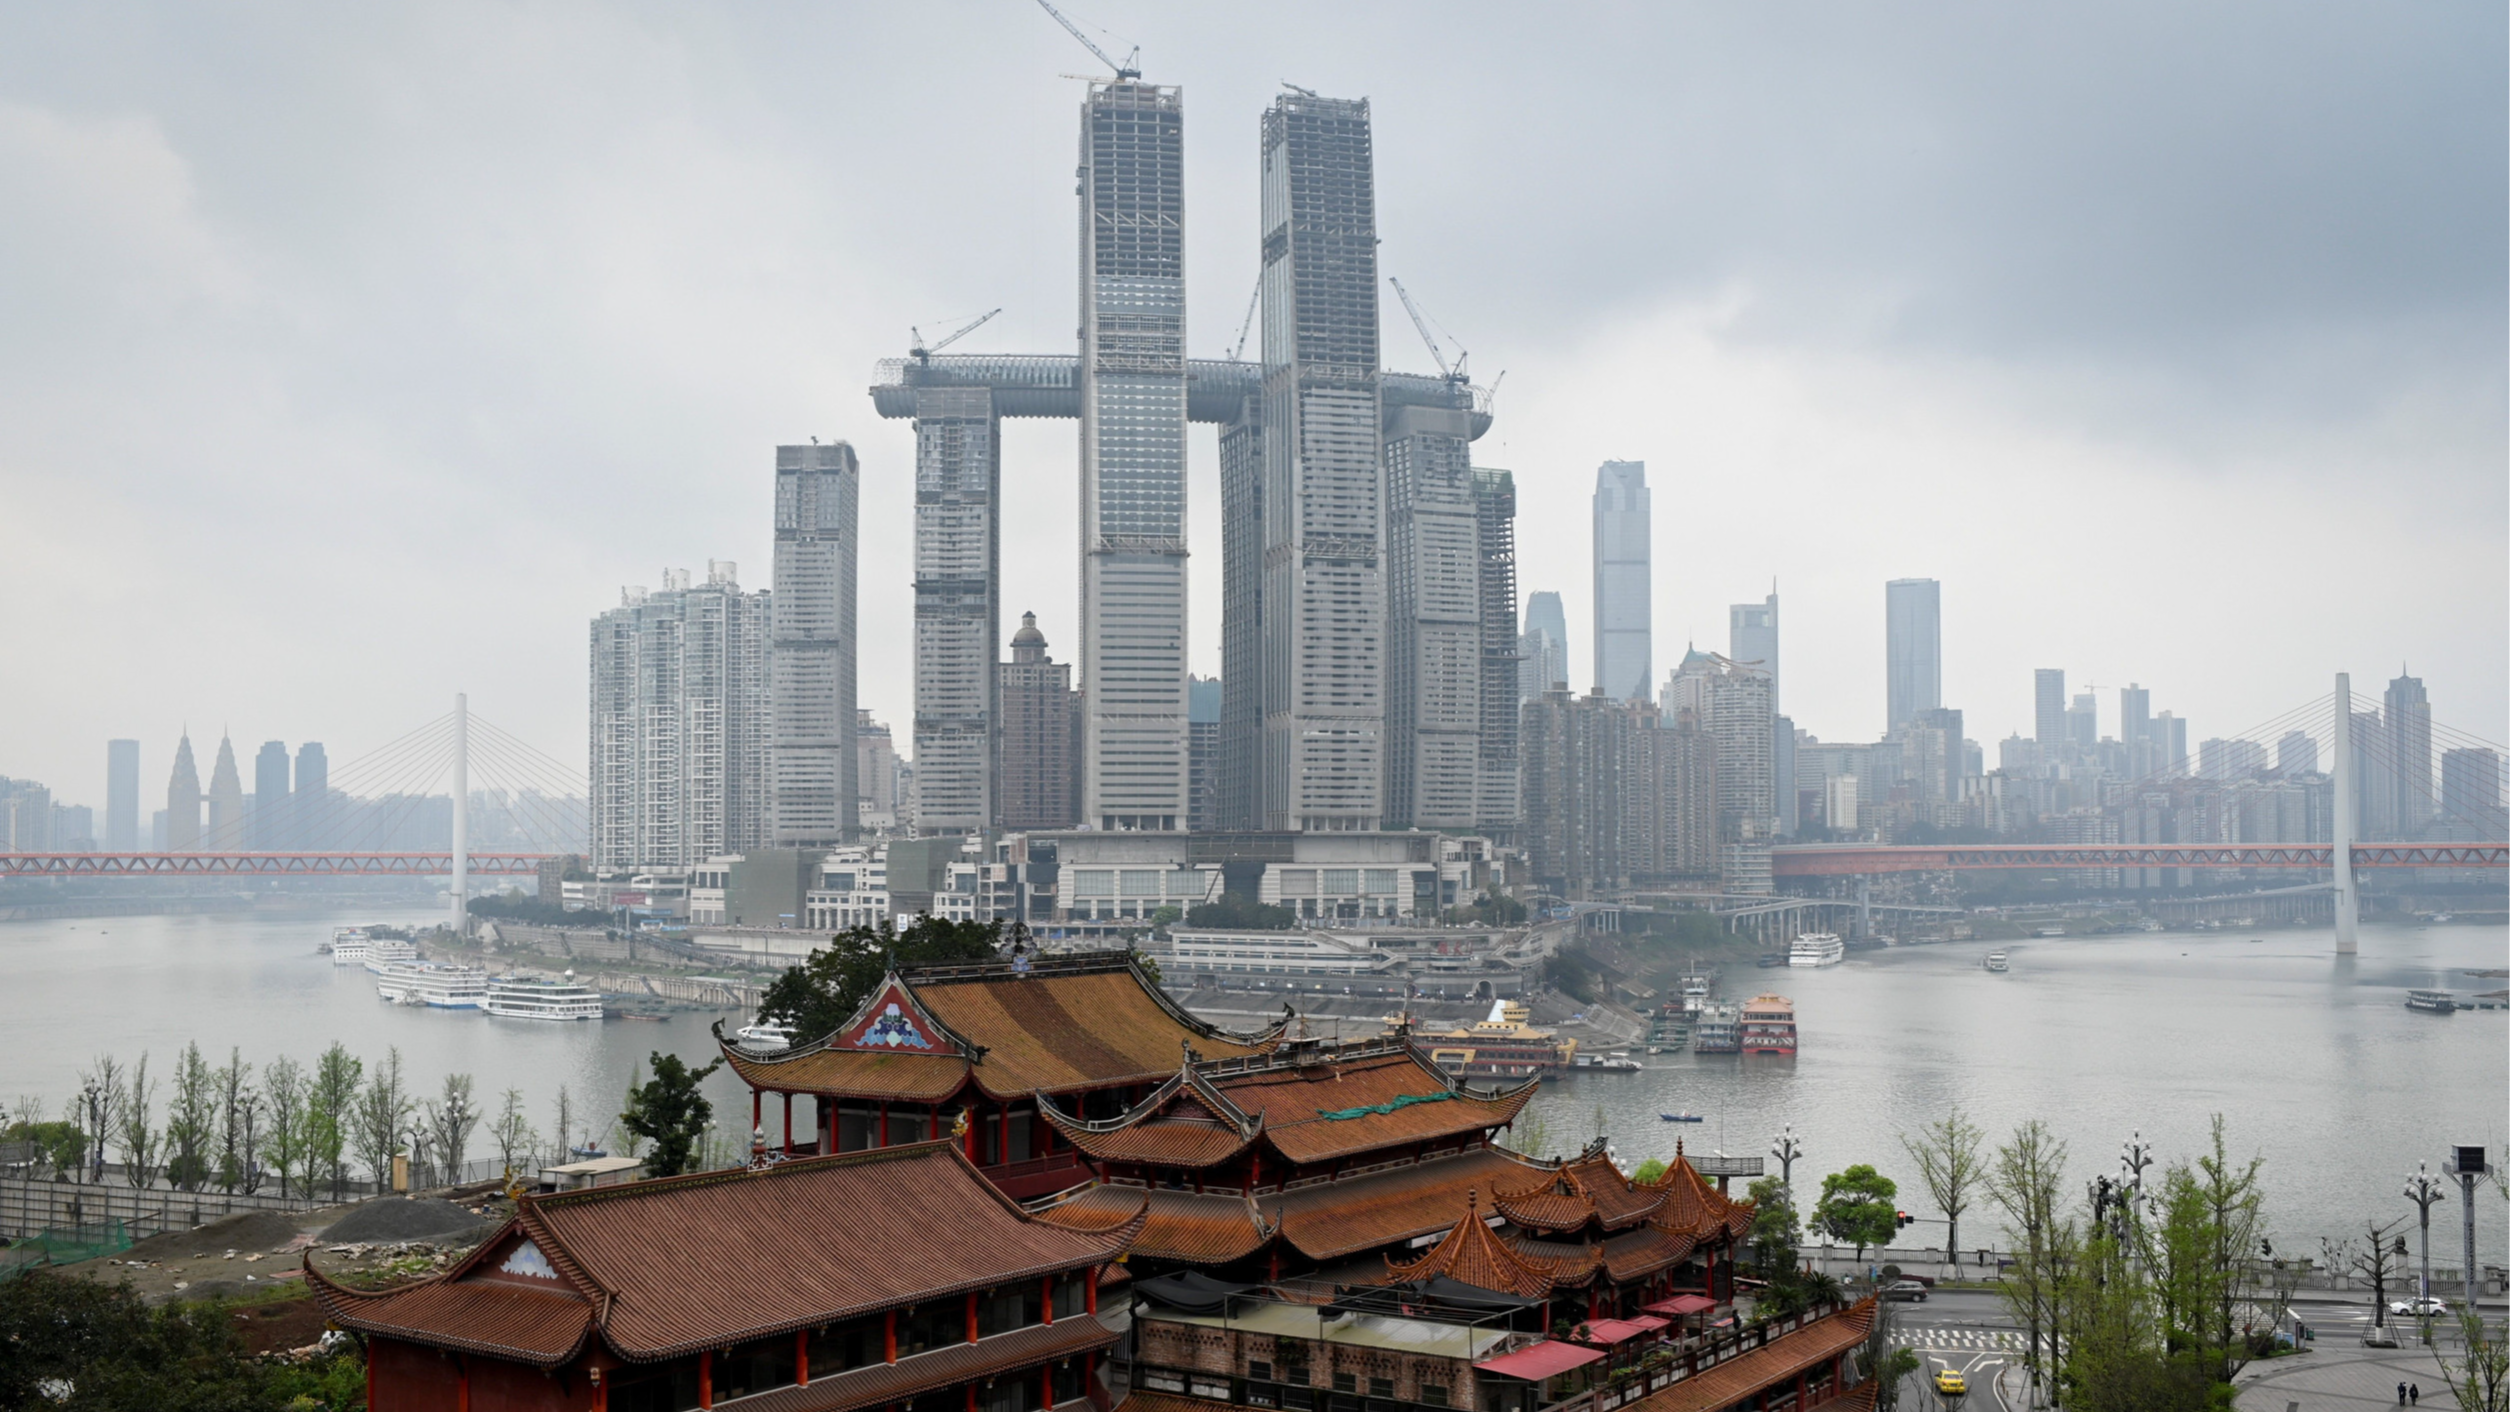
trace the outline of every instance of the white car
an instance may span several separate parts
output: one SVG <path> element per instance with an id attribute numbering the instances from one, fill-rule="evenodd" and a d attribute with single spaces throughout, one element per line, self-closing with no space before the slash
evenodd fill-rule
<path id="1" fill-rule="evenodd" d="M 2449 1311 L 2446 1302 L 2436 1297 L 2427 1296 L 2415 1299 L 2394 1301 L 2389 1307 L 2389 1312 L 2395 1315 L 2413 1317 L 2445 1317 Z"/>

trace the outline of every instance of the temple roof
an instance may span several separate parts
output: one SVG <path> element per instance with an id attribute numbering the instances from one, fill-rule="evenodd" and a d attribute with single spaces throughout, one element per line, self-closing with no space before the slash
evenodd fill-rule
<path id="1" fill-rule="evenodd" d="M 1495 1193 L 1493 1206 L 1512 1223 L 1524 1229 L 1549 1233 L 1574 1233 L 1594 1227 L 1602 1231 L 1624 1230 L 1644 1222 L 1665 1204 L 1665 1192 L 1653 1186 L 1641 1187 L 1619 1170 L 1599 1142 L 1526 1189 Z"/>
<path id="2" fill-rule="evenodd" d="M 764 1056 L 723 1042 L 723 1053 L 737 1074 L 755 1088 L 921 1103 L 945 1100 L 969 1080 L 988 1097 L 1003 1101 L 1037 1091 L 1059 1094 L 1156 1079 L 1173 1071 L 1185 1046 L 1210 1059 L 1263 1055 L 1278 1041 L 1280 1025 L 1252 1035 L 1225 1032 L 1192 1017 L 1137 968 L 1131 952 L 1101 951 L 1007 963 L 912 969 L 891 974 L 846 1024 L 815 1043 Z"/>
<path id="3" fill-rule="evenodd" d="M 1473 1286 L 1531 1298 L 1545 1297 L 1562 1284 L 1583 1283 L 1592 1273 L 1597 1259 L 1591 1250 L 1567 1259 L 1523 1253 L 1492 1230 L 1485 1219 L 1476 1192 L 1468 1192 L 1464 1214 L 1437 1245 L 1410 1263 L 1387 1260 L 1390 1281 L 1419 1281 L 1442 1277 Z"/>
<path id="4" fill-rule="evenodd" d="M 1877 1304 L 1871 1297 L 1770 1340 L 1759 1347 L 1707 1368 L 1629 1406 L 1635 1412 L 1703 1412 L 1730 1407 L 1769 1386 L 1791 1386 L 1795 1377 L 1859 1346 L 1870 1332 Z M 1856 1404 L 1842 1401 L 1842 1408 Z"/>
<path id="5" fill-rule="evenodd" d="M 1717 1234 L 1740 1240 L 1750 1229 L 1755 1213 L 1752 1203 L 1735 1201 L 1720 1191 L 1687 1160 L 1678 1141 L 1676 1157 L 1659 1179 L 1644 1186 L 1663 1194 L 1663 1203 L 1650 1218 L 1650 1224 L 1670 1233 L 1688 1233 L 1704 1241 Z"/>
<path id="6" fill-rule="evenodd" d="M 1121 1256 L 1141 1227 L 1142 1212 L 1086 1230 L 1035 1218 L 1004 1197 L 948 1142 L 932 1142 L 788 1162 L 753 1171 L 714 1172 L 521 1199 L 516 1216 L 467 1257 L 439 1276 L 376 1293 L 340 1287 L 307 1262 L 307 1276 L 327 1316 L 346 1327 L 454 1350 L 488 1353 L 549 1368 L 566 1363 L 594 1336 L 631 1362 L 661 1359 L 1008 1281 L 1104 1263 Z"/>

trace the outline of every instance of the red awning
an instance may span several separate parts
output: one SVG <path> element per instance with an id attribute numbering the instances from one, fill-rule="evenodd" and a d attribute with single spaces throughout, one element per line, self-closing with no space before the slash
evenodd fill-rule
<path id="1" fill-rule="evenodd" d="M 1605 1355 L 1594 1350 L 1560 1342 L 1547 1340 L 1474 1365 L 1478 1370 L 1534 1382 L 1601 1360 Z"/>
<path id="2" fill-rule="evenodd" d="M 1651 1331 L 1670 1327 L 1669 1320 L 1651 1315 L 1643 1314 L 1626 1322 L 1641 1329 Z"/>
<path id="3" fill-rule="evenodd" d="M 1606 1347 L 1613 1346 L 1665 1326 L 1661 1321 L 1646 1324 L 1610 1318 L 1588 1320 L 1583 1326 L 1583 1334 L 1578 1336 L 1580 1343 Z"/>
<path id="4" fill-rule="evenodd" d="M 1696 1294 L 1683 1294 L 1642 1306 L 1648 1313 L 1679 1317 L 1712 1309 L 1716 1302 L 1707 1296 Z"/>

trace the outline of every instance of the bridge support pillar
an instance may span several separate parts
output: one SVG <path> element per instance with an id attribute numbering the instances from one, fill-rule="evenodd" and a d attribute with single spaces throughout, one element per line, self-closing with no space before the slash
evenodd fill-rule
<path id="1" fill-rule="evenodd" d="M 1859 874 L 1856 879 L 1856 919 L 1855 923 L 1856 937 L 1860 942 L 1870 940 L 1872 935 L 1870 892 L 1871 875 Z"/>
<path id="2" fill-rule="evenodd" d="M 451 826 L 451 923 L 457 942 L 467 935 L 467 897 L 469 862 L 467 839 L 468 727 L 466 694 L 456 693 L 453 717 L 452 805 Z"/>
<path id="3" fill-rule="evenodd" d="M 2337 955 L 2357 955 L 2359 903 L 2354 876 L 2352 851 L 2358 826 L 2357 780 L 2348 673 L 2335 675 L 2333 699 L 2332 844 L 2331 854 Z"/>

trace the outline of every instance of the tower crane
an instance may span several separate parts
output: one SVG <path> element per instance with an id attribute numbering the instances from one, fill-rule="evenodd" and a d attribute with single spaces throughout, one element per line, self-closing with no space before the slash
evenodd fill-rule
<path id="1" fill-rule="evenodd" d="M 1433 335 L 1428 321 L 1396 277 L 1389 276 L 1389 280 L 1418 331 L 1447 380 L 1460 386 L 1469 382 L 1466 369 L 1469 352 L 1458 343 L 1458 355 L 1451 366 L 1446 358 L 1437 337 Z"/>
<path id="2" fill-rule="evenodd" d="M 1119 80 L 1137 80 L 1142 76 L 1138 66 L 1139 46 L 1135 46 L 1123 63 L 1118 63 L 1048 0 L 1037 0 L 1041 7 L 1076 39 L 1112 70 Z"/>
<path id="3" fill-rule="evenodd" d="M 910 355 L 918 361 L 928 363 L 931 355 L 950 345 L 998 315 L 1003 310 L 999 307 L 980 316 L 928 347 L 919 328 L 911 325 L 909 330 L 913 336 L 913 344 L 910 349 Z"/>
<path id="4" fill-rule="evenodd" d="M 1249 307 L 1228 360 L 1234 362 L 1240 361 L 1254 322 L 1260 301 L 1262 285 L 1260 275 L 1254 291 L 1250 298 Z"/>

